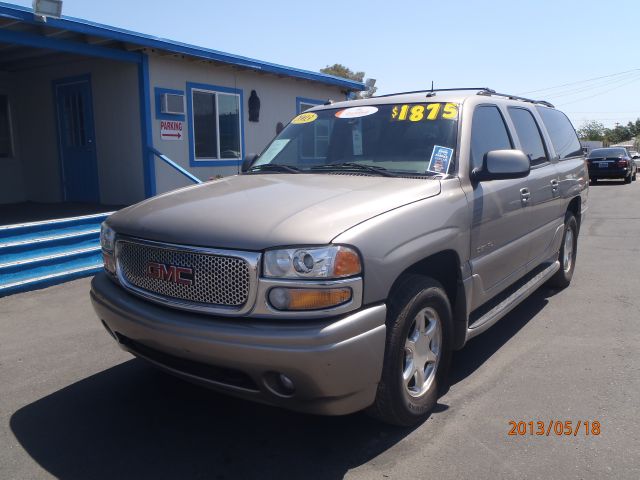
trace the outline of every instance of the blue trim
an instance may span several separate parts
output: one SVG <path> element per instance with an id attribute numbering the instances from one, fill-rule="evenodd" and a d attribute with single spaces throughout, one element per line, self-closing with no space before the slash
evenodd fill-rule
<path id="1" fill-rule="evenodd" d="M 12 43 L 26 46 L 56 50 L 82 55 L 86 55 L 120 61 L 124 61 L 136 63 L 140 62 L 140 56 L 138 53 L 119 50 L 109 48 L 50 37 L 4 29 L 0 29 L 0 41 L 4 43 Z M 0 5 L 0 18 L 3 18 L 1 3 Z"/>
<path id="2" fill-rule="evenodd" d="M 185 95 L 185 92 L 182 90 L 177 90 L 158 87 L 154 87 L 155 111 L 155 118 L 161 120 L 185 121 L 185 114 L 169 114 L 161 112 L 161 103 L 160 98 L 162 94 L 170 93 L 169 94 Z"/>
<path id="3" fill-rule="evenodd" d="M 155 173 L 154 156 L 152 151 L 153 147 L 152 126 L 150 100 L 151 91 L 150 89 L 148 56 L 142 53 L 139 68 L 139 89 L 141 132 L 141 140 L 144 180 L 145 195 L 147 198 L 155 195 L 157 191 Z"/>
<path id="4" fill-rule="evenodd" d="M 64 180 L 64 173 L 65 163 L 63 154 L 62 137 L 60 127 L 60 117 L 57 88 L 61 86 L 83 83 L 87 85 L 88 104 L 86 107 L 89 113 L 88 118 L 85 118 L 85 124 L 88 136 L 93 140 L 92 161 L 95 172 L 95 185 L 94 185 L 96 197 L 90 201 L 101 202 L 99 172 L 97 154 L 97 140 L 95 130 L 92 87 L 91 74 L 84 74 L 56 79 L 51 82 L 53 95 L 55 122 L 57 138 L 57 147 L 59 162 L 61 189 L 63 200 L 68 202 L 67 187 L 72 188 L 74 187 Z M 89 182 L 89 179 L 84 180 Z"/>
<path id="5" fill-rule="evenodd" d="M 192 167 L 208 167 L 213 166 L 217 167 L 226 166 L 237 166 L 242 164 L 245 154 L 244 123 L 244 109 L 243 92 L 241 89 L 197 83 L 186 82 L 187 108 L 188 137 L 189 145 L 189 165 Z M 237 160 L 228 160 L 224 159 L 218 160 L 214 159 L 208 160 L 195 160 L 195 146 L 193 128 L 193 116 L 192 93 L 193 89 L 199 89 L 214 92 L 229 93 L 239 95 L 240 125 L 241 147 L 241 158 Z"/>
<path id="6" fill-rule="evenodd" d="M 106 38 L 150 48 L 165 50 L 171 52 L 230 64 L 254 70 L 314 81 L 360 91 L 367 89 L 363 83 L 321 73 L 294 68 L 284 66 L 183 43 L 160 38 L 110 26 L 72 17 L 64 16 L 60 19 L 47 19 L 47 26 L 83 34 Z M 33 11 L 29 8 L 0 2 L 0 17 L 15 19 L 29 24 L 41 26 L 43 24 L 34 18 Z M 123 55 L 137 55 L 132 53 L 61 40 L 57 41 L 93 49 L 99 49 Z M 55 39 L 46 38 L 49 43 Z M 98 54 L 90 53 L 95 56 Z"/>
<path id="7" fill-rule="evenodd" d="M 168 165 L 195 183 L 198 184 L 204 183 L 200 179 L 183 168 L 173 161 L 168 157 L 156 149 L 154 148 L 149 148 L 156 156 L 162 160 Z"/>
<path id="8" fill-rule="evenodd" d="M 314 99 L 302 97 L 296 97 L 296 114 L 302 113 L 301 112 L 301 104 L 303 103 L 310 104 L 315 106 L 319 105 L 323 105 L 327 101 L 325 100 Z"/>

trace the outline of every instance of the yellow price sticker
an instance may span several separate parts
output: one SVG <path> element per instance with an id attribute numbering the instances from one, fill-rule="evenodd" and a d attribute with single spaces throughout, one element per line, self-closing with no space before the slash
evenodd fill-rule
<path id="1" fill-rule="evenodd" d="M 426 104 L 408 104 L 393 106 L 391 113 L 391 121 L 403 121 L 407 120 L 412 122 L 416 122 L 424 120 L 435 120 L 439 118 L 452 120 L 457 118 L 458 114 L 458 106 L 453 103 L 430 103 Z"/>
<path id="2" fill-rule="evenodd" d="M 293 124 L 302 124 L 309 123 L 315 121 L 318 117 L 319 116 L 315 113 L 311 112 L 308 112 L 297 115 L 291 122 Z"/>

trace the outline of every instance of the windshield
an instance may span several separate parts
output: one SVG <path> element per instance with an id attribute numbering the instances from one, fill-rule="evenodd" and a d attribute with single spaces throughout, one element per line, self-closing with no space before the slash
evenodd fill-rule
<path id="1" fill-rule="evenodd" d="M 272 170 L 321 173 L 338 169 L 358 169 L 372 174 L 423 175 L 446 174 L 452 172 L 457 135 L 458 104 L 450 103 L 414 103 L 410 104 L 366 106 L 323 110 L 302 113 L 293 119 L 290 123 L 265 150 L 253 165 L 251 171 Z M 291 167 L 286 169 L 278 166 Z"/>

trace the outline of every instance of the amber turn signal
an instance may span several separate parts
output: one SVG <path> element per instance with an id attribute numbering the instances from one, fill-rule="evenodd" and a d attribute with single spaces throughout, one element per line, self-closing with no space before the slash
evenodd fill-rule
<path id="1" fill-rule="evenodd" d="M 274 308 L 278 310 L 319 310 L 334 307 L 345 303 L 351 300 L 352 296 L 352 289 L 347 287 L 323 289 L 301 288 L 290 288 L 278 287 L 270 290 L 269 295 L 269 301 Z"/>
<path id="2" fill-rule="evenodd" d="M 340 248 L 336 254 L 334 266 L 334 277 L 343 277 L 355 275 L 361 273 L 361 265 L 359 255 L 353 250 L 345 248 Z"/>
<path id="3" fill-rule="evenodd" d="M 104 251 L 102 253 L 104 266 L 107 271 L 112 274 L 115 274 L 116 269 L 115 264 L 115 260 L 112 254 Z"/>

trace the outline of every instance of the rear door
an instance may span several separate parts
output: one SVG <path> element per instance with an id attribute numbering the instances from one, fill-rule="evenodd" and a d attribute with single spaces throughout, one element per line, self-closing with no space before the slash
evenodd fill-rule
<path id="1" fill-rule="evenodd" d="M 526 202 L 522 199 L 527 187 L 527 178 L 478 182 L 474 184 L 472 196 L 472 220 L 470 257 L 473 274 L 481 281 L 483 291 L 481 297 L 474 301 L 475 306 L 484 302 L 505 288 L 524 273 L 529 252 L 524 237 L 527 231 L 527 223 L 524 217 Z M 496 105 L 480 105 L 475 108 L 472 121 L 471 140 L 471 164 L 473 168 L 480 167 L 485 154 L 490 150 L 513 149 L 514 145 L 500 110 Z"/>
<path id="2" fill-rule="evenodd" d="M 88 76 L 83 78 L 58 81 L 54 85 L 59 141 L 59 152 L 61 159 L 62 175 L 65 201 L 99 203 L 99 196 L 98 177 L 94 129 L 91 90 Z"/>
<path id="3" fill-rule="evenodd" d="M 559 175 L 554 163 L 550 162 L 550 156 L 543 139 L 540 127 L 531 111 L 524 107 L 509 106 L 508 113 L 516 134 L 517 146 L 529 157 L 531 164 L 531 171 L 526 184 L 530 195 L 526 212 L 527 234 L 529 248 L 528 259 L 529 267 L 534 267 L 544 260 L 551 254 L 551 246 L 558 226 L 562 221 L 562 204 L 560 200 Z"/>

